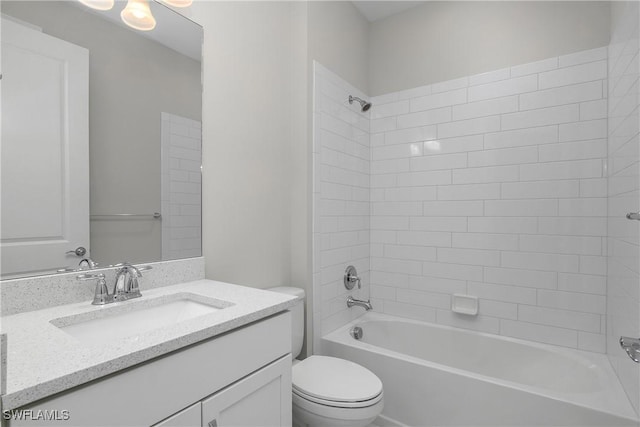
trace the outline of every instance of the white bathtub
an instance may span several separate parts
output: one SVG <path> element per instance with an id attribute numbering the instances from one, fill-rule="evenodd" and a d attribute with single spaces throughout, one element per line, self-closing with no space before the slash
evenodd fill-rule
<path id="1" fill-rule="evenodd" d="M 376 313 L 369 313 L 322 338 L 322 349 L 325 354 L 348 359 L 367 367 L 380 377 L 384 385 L 385 401 L 383 420 L 391 424 L 419 426 L 639 426 L 637 418 L 605 355 L 595 354 L 398 318 Z M 355 325 L 363 328 L 364 334 L 361 340 L 353 339 L 348 332 Z"/>

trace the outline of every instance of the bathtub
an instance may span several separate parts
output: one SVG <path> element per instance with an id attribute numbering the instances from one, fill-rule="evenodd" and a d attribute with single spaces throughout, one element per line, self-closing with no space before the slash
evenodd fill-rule
<path id="1" fill-rule="evenodd" d="M 327 355 L 348 359 L 365 366 L 379 376 L 384 385 L 385 405 L 381 419 L 375 424 L 421 426 L 638 426 L 638 419 L 605 355 L 596 354 L 410 320 L 370 312 L 322 338 L 322 352 Z M 353 326 L 360 326 L 363 330 L 363 339 L 357 340 L 348 333 Z"/>

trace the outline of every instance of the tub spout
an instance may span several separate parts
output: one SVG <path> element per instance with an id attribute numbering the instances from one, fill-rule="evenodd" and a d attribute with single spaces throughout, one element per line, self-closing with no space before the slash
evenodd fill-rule
<path id="1" fill-rule="evenodd" d="M 370 302 L 370 301 L 359 300 L 354 298 L 350 295 L 347 300 L 347 305 L 349 308 L 355 305 L 365 308 L 366 311 L 372 310 L 372 306 Z"/>

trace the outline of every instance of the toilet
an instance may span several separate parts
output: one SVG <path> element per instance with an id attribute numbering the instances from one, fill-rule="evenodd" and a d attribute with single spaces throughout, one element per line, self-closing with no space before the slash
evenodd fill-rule
<path id="1" fill-rule="evenodd" d="M 376 375 L 364 367 L 348 360 L 325 356 L 313 355 L 301 361 L 294 359 L 300 354 L 304 336 L 304 302 L 302 301 L 290 309 L 292 316 L 292 354 L 293 358 L 292 377 L 293 421 L 294 427 L 363 427 L 368 425 L 381 413 L 383 406 L 383 392 L 382 383 Z M 268 290 L 304 298 L 305 293 L 302 289 L 290 287 L 276 287 Z"/>

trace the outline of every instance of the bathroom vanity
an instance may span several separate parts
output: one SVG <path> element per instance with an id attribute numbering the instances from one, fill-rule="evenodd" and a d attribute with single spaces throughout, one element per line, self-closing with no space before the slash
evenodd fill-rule
<path id="1" fill-rule="evenodd" d="M 46 425 L 79 426 L 182 426 L 262 425 L 279 426 L 291 425 L 291 319 L 287 309 L 298 300 L 290 296 L 208 280 L 197 281 L 145 291 L 142 298 L 101 307 L 85 302 L 22 313 L 2 318 L 2 332 L 8 335 L 7 393 L 2 397 L 4 423 L 7 427 Z M 108 326 L 113 321 L 123 332 L 118 336 L 112 336 Z M 174 324 L 157 323 L 173 312 Z M 158 311 L 168 310 L 159 317 Z"/>

